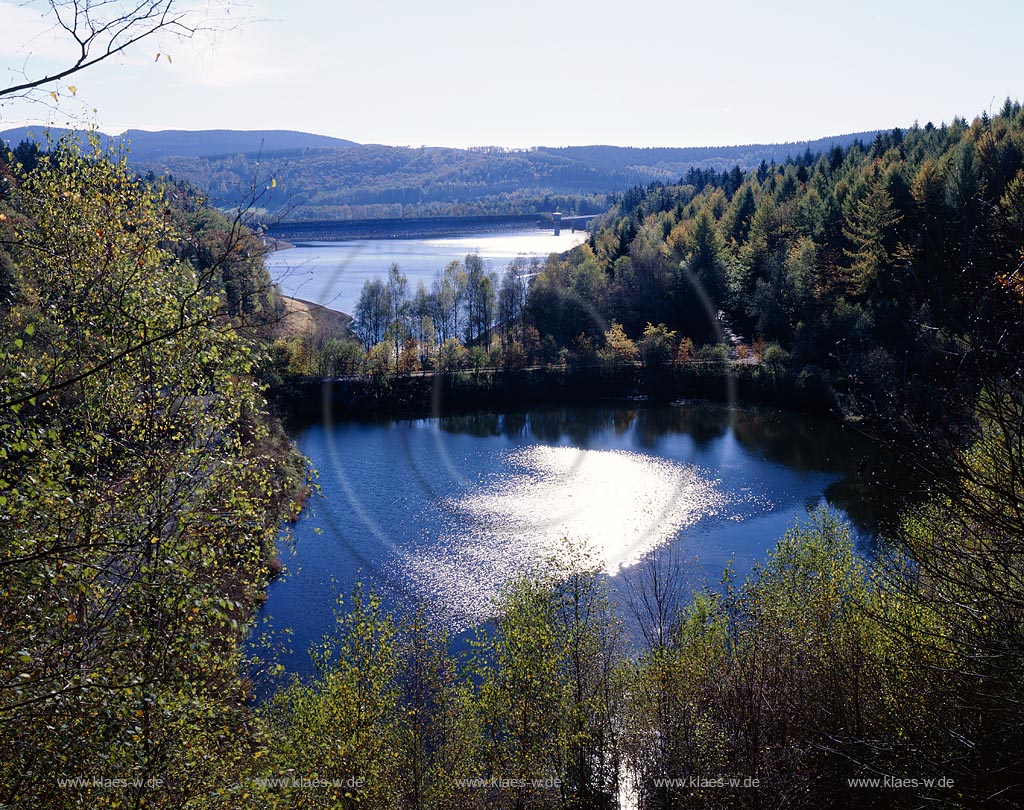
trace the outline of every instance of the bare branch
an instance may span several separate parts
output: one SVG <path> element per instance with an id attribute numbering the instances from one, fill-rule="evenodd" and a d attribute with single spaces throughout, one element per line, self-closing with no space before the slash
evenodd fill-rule
<path id="1" fill-rule="evenodd" d="M 184 6 L 181 0 L 139 0 L 135 2 L 120 0 L 48 0 L 49 11 L 47 15 L 53 20 L 53 30 L 64 33 L 64 40 L 75 46 L 76 56 L 62 69 L 40 76 L 28 76 L 27 65 L 23 69 L 24 81 L 0 89 L 0 104 L 4 99 L 29 96 L 34 91 L 51 85 L 118 55 L 142 41 L 164 33 L 188 40 L 201 30 L 211 30 L 220 27 L 203 12 Z"/>

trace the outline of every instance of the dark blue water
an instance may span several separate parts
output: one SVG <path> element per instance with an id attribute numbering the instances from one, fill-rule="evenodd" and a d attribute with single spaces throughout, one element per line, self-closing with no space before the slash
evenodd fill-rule
<path id="1" fill-rule="evenodd" d="M 298 446 L 318 471 L 322 494 L 294 527 L 294 547 L 282 550 L 287 574 L 271 585 L 262 616 L 273 630 L 291 629 L 290 651 L 280 659 L 290 671 L 308 671 L 307 649 L 331 626 L 336 594 L 348 594 L 357 580 L 375 586 L 396 608 L 420 603 L 456 631 L 484 621 L 502 582 L 564 548 L 564 539 L 589 549 L 618 583 L 655 547 L 672 546 L 694 585 L 717 582 L 727 563 L 742 577 L 808 509 L 825 502 L 854 520 L 861 542 L 868 543 L 871 509 L 855 476 L 859 464 L 873 465 L 875 453 L 863 439 L 831 422 L 759 408 L 732 408 L 704 403 L 656 406 L 629 402 L 582 408 L 555 408 L 518 413 L 318 424 L 295 431 Z"/>

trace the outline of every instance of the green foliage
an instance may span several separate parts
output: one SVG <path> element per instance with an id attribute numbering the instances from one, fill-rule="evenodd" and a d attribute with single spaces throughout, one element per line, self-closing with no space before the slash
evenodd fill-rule
<path id="1" fill-rule="evenodd" d="M 399 763 L 396 737 L 399 718 L 399 690 L 396 683 L 399 666 L 399 649 L 393 622 L 382 610 L 379 597 L 357 588 L 350 609 L 337 611 L 337 628 L 312 652 L 317 671 L 316 678 L 307 683 L 297 679 L 276 693 L 261 714 L 268 728 L 270 764 L 280 773 L 294 775 L 298 784 L 285 792 L 290 808 L 332 808 L 349 803 L 368 808 L 393 807 L 398 789 Z M 328 785 L 314 791 L 300 784 L 302 779 L 321 779 Z"/>
<path id="2" fill-rule="evenodd" d="M 729 356 L 729 348 L 726 344 L 720 343 L 711 344 L 709 343 L 701 347 L 697 354 L 697 358 L 700 362 L 722 367 L 727 363 Z"/>
<path id="3" fill-rule="evenodd" d="M 864 296 L 875 288 L 881 277 L 889 268 L 897 240 L 896 227 L 903 217 L 894 209 L 893 198 L 881 183 L 875 182 L 870 189 L 853 207 L 842 232 L 852 246 L 846 253 L 852 261 L 848 271 L 847 287 L 853 296 Z"/>
<path id="4" fill-rule="evenodd" d="M 510 582 L 499 601 L 494 631 L 479 635 L 473 676 L 480 682 L 475 699 L 481 735 L 479 758 L 485 776 L 520 779 L 527 783 L 491 793 L 496 806 L 582 806 L 598 808 L 614 806 L 618 780 L 617 732 L 613 721 L 622 694 L 618 675 L 621 633 L 606 592 L 604 576 L 587 555 L 572 546 L 546 573 Z"/>
<path id="5" fill-rule="evenodd" d="M 789 359 L 789 355 L 778 343 L 770 343 L 764 349 L 762 356 L 762 361 L 766 369 L 771 372 L 775 372 L 779 371 L 785 367 Z"/>
<path id="6" fill-rule="evenodd" d="M 676 331 L 668 330 L 664 323 L 657 326 L 648 323 L 638 344 L 639 355 L 645 366 L 657 367 L 667 365 L 675 358 L 677 351 Z"/>
<path id="7" fill-rule="evenodd" d="M 367 354 L 363 367 L 366 374 L 379 379 L 386 378 L 395 372 L 396 368 L 395 352 L 394 345 L 389 341 L 383 341 L 372 346 Z"/>
<path id="8" fill-rule="evenodd" d="M 259 387 L 252 381 L 261 353 L 236 327 L 250 300 L 228 292 L 228 275 L 215 276 L 178 257 L 182 239 L 159 193 L 135 180 L 116 156 L 81 154 L 62 144 L 31 172 L 16 169 L 4 228 L 17 292 L 0 319 L 4 350 L 0 360 L 0 452 L 4 468 L 0 486 L 0 747 L 0 803 L 21 807 L 197 805 L 230 805 L 258 741 L 249 730 L 238 642 L 265 581 L 267 557 L 297 481 L 291 448 L 269 424 Z M 61 788 L 58 778 L 141 778 L 140 786 L 125 790 Z"/>
<path id="9" fill-rule="evenodd" d="M 605 335 L 605 341 L 604 356 L 614 362 L 634 362 L 640 354 L 635 342 L 627 336 L 621 324 L 613 323 Z"/>
<path id="10" fill-rule="evenodd" d="M 607 595 L 604 576 L 584 554 L 570 549 L 549 571 L 510 582 L 497 603 L 494 632 L 480 632 L 470 655 L 461 663 L 449 656 L 447 636 L 430 624 L 421 610 L 399 623 L 383 611 L 379 598 L 358 587 L 347 611 L 338 611 L 336 628 L 313 652 L 318 674 L 308 682 L 295 679 L 275 695 L 259 712 L 269 744 L 264 771 L 332 781 L 332 787 L 312 792 L 297 785 L 277 796 L 291 807 L 333 807 L 347 799 L 365 807 L 612 807 L 619 780 L 618 732 L 614 724 L 624 685 L 619 673 L 622 632 Z"/>
<path id="11" fill-rule="evenodd" d="M 692 234 L 690 238 L 690 263 L 699 276 L 704 276 L 703 280 L 711 295 L 717 298 L 721 291 L 711 279 L 722 274 L 720 265 L 724 248 L 724 243 L 717 229 L 717 224 L 713 215 L 708 207 L 704 206 L 693 221 Z"/>
<path id="12" fill-rule="evenodd" d="M 918 667 L 922 661 L 934 667 L 941 684 L 933 687 L 942 700 L 940 725 L 922 729 L 916 739 L 915 763 L 940 757 L 949 762 L 967 803 L 982 804 L 994 795 L 1008 806 L 1020 800 L 1022 721 L 1018 698 L 1024 685 L 1024 638 L 1019 617 L 1024 604 L 1021 575 L 1024 570 L 1024 524 L 1020 507 L 1024 500 L 1024 477 L 1021 464 L 1022 391 L 1015 381 L 993 382 L 979 399 L 980 438 L 968 448 L 945 448 L 945 460 L 950 472 L 940 472 L 934 487 L 940 494 L 927 504 L 910 512 L 898 536 L 910 562 L 913 609 L 930 620 L 932 632 L 910 637 L 906 657 Z"/>
<path id="13" fill-rule="evenodd" d="M 270 278 L 263 264 L 264 245 L 258 237 L 242 225 L 239 216 L 232 220 L 220 212 L 196 203 L 193 191 L 173 186 L 165 191 L 173 200 L 173 217 L 176 228 L 181 237 L 176 243 L 175 254 L 193 268 L 206 291 L 222 295 L 228 312 L 242 323 L 257 325 L 266 320 L 273 309 Z"/>
<path id="14" fill-rule="evenodd" d="M 491 363 L 491 359 L 487 351 L 482 346 L 474 346 L 468 353 L 467 363 L 470 369 L 480 369 L 488 367 Z"/>
<path id="15" fill-rule="evenodd" d="M 280 379 L 292 376 L 304 376 L 313 372 L 314 368 L 313 352 L 308 342 L 299 337 L 277 339 L 268 346 L 268 375 L 273 379 Z M 318 357 L 318 367 L 321 362 Z"/>
<path id="16" fill-rule="evenodd" d="M 768 559 L 737 589 L 727 578 L 725 590 L 700 592 L 679 617 L 670 644 L 642 655 L 634 674 L 627 709 L 628 747 L 643 806 L 721 806 L 725 803 L 749 804 L 752 792 L 695 786 L 666 788 L 661 780 L 715 774 L 738 775 L 761 780 L 756 801 L 775 802 L 795 793 L 811 806 L 848 790 L 844 779 L 872 769 L 897 767 L 889 757 L 925 724 L 935 721 L 935 680 L 925 666 L 942 664 L 934 649 L 925 658 L 912 660 L 905 652 L 906 631 L 923 641 L 935 629 L 924 614 L 909 606 L 893 581 L 872 580 L 864 561 L 854 552 L 847 528 L 828 512 L 817 512 L 808 523 L 788 532 Z M 874 740 L 887 741 L 876 749 Z"/>
<path id="17" fill-rule="evenodd" d="M 527 365 L 528 359 L 523 345 L 518 341 L 513 341 L 507 345 L 502 355 L 502 362 L 505 369 L 514 371 L 522 369 Z"/>
<path id="18" fill-rule="evenodd" d="M 358 374 L 362 370 L 365 354 L 361 346 L 353 341 L 340 338 L 329 338 L 317 353 L 314 359 L 313 373 L 317 376 L 328 377 L 340 377 Z"/>
<path id="19" fill-rule="evenodd" d="M 468 361 L 468 353 L 466 349 L 457 338 L 453 337 L 443 343 L 438 352 L 437 366 L 439 370 L 448 372 L 457 370 L 463 368 Z"/>

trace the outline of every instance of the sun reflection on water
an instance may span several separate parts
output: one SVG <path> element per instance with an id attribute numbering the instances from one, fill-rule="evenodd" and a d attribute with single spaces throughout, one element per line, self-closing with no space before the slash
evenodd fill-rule
<path id="1" fill-rule="evenodd" d="M 508 473 L 498 480 L 440 504 L 449 518 L 439 536 L 423 537 L 418 547 L 404 549 L 398 564 L 398 574 L 452 626 L 469 625 L 487 617 L 493 600 L 504 582 L 559 551 L 565 537 L 586 547 L 610 575 L 635 562 L 655 546 L 673 539 L 681 529 L 702 519 L 720 514 L 730 501 L 710 474 L 698 467 L 628 451 L 588 450 L 569 447 L 531 446 L 514 450 L 507 455 Z"/>

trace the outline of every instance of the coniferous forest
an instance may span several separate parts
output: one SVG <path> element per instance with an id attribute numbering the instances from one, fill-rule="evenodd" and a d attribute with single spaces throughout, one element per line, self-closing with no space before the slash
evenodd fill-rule
<path id="1" fill-rule="evenodd" d="M 525 274 L 520 266 L 492 279 L 473 258 L 440 274 L 436 288 L 408 294 L 399 271 L 363 292 L 353 338 L 319 346 L 273 335 L 282 305 L 269 284 L 256 237 L 186 186 L 133 176 L 121 156 L 62 143 L 44 151 L 25 145 L 0 160 L 0 807 L 370 808 L 615 807 L 626 791 L 643 807 L 1017 807 L 1024 799 L 1024 275 L 1024 112 L 1010 99 L 996 115 L 889 132 L 869 142 L 742 171 L 693 170 L 675 184 L 657 183 L 619 195 L 585 244 Z M 564 555 L 508 584 L 469 649 L 453 653 L 447 635 L 423 614 L 393 615 L 373 590 L 359 588 L 338 605 L 336 628 L 313 651 L 317 674 L 305 680 L 282 677 L 272 659 L 248 663 L 242 644 L 274 568 L 275 540 L 308 491 L 307 471 L 266 402 L 266 385 L 343 360 L 345 373 L 385 376 L 416 370 L 641 363 L 656 375 L 701 363 L 719 375 L 740 362 L 793 388 L 823 387 L 835 413 L 894 451 L 916 496 L 883 530 L 884 543 L 870 559 L 856 552 L 845 524 L 823 509 L 798 522 L 746 581 L 726 580 L 690 594 L 663 550 L 640 568 L 635 635 L 627 632 L 600 565 L 567 540 Z M 874 777 L 910 781 L 899 790 L 861 787 Z M 100 774 L 123 785 L 68 781 Z M 271 692 L 256 701 L 253 673 Z"/>

